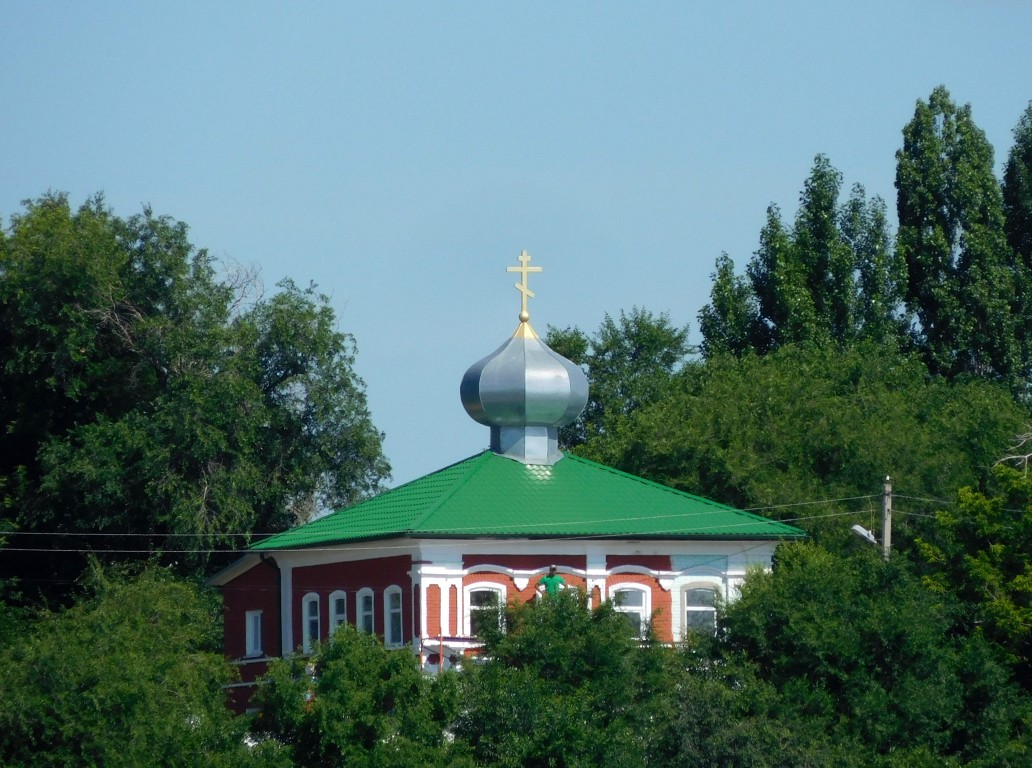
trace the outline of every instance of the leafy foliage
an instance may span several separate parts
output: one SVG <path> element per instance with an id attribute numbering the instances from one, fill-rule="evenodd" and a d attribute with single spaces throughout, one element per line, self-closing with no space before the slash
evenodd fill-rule
<path id="1" fill-rule="evenodd" d="M 958 505 L 937 512 L 937 525 L 921 543 L 921 552 L 934 569 L 925 579 L 936 592 L 955 596 L 966 605 L 970 631 L 979 631 L 1001 645 L 1029 681 L 1032 628 L 1032 479 L 1024 472 L 1000 464 L 995 470 L 991 492 L 984 493 L 968 488 L 960 489 Z"/>
<path id="2" fill-rule="evenodd" d="M 45 547 L 123 551 L 183 550 L 176 560 L 203 567 L 210 548 L 241 544 L 240 534 L 279 530 L 323 505 L 342 505 L 377 489 L 388 468 L 380 450 L 381 437 L 370 422 L 362 382 L 354 375 L 354 340 L 338 331 L 326 298 L 286 281 L 275 295 L 246 304 L 245 286 L 217 281 L 213 261 L 188 243 L 186 226 L 150 212 L 120 220 L 95 197 L 73 213 L 64 195 L 49 195 L 26 204 L 0 245 L 0 508 L 11 510 L 21 530 L 54 533 L 59 539 L 34 538 Z M 66 556 L 56 560 L 52 570 L 61 578 L 73 580 L 84 561 Z M 39 565 L 8 556 L 8 576 L 30 576 Z M 13 548 L 24 548 L 25 537 L 9 541 Z M 68 536 L 103 533 L 107 538 Z"/>
<path id="3" fill-rule="evenodd" d="M 746 269 L 746 276 L 735 276 L 733 262 L 725 253 L 718 257 L 710 303 L 700 311 L 699 320 L 703 337 L 702 348 L 707 358 L 724 353 L 740 355 L 748 351 L 764 354 L 788 344 L 808 342 L 846 345 L 863 339 L 896 344 L 903 329 L 899 312 L 902 272 L 889 243 L 884 204 L 879 197 L 868 200 L 862 186 L 855 184 L 846 203 L 839 204 L 842 176 L 824 155 L 818 155 L 800 197 L 800 205 L 792 228 L 786 229 L 778 206 L 769 206 L 758 249 Z"/>
<path id="4" fill-rule="evenodd" d="M 689 352 L 688 328 L 674 328 L 666 314 L 654 315 L 649 311 L 635 307 L 629 314 L 621 312 L 617 322 L 607 314 L 597 332 L 591 338 L 577 328 L 557 329 L 549 327 L 545 342 L 554 350 L 577 364 L 585 367 L 589 378 L 589 399 L 584 411 L 574 423 L 560 430 L 560 439 L 564 446 L 573 447 L 583 443 L 592 437 L 608 434 L 631 412 L 655 400 L 665 385 L 683 365 Z"/>
<path id="5" fill-rule="evenodd" d="M 233 717 L 226 707 L 222 685 L 232 679 L 232 670 L 219 651 L 217 604 L 190 584 L 172 579 L 167 571 L 150 567 L 131 579 L 94 569 L 91 594 L 71 609 L 24 620 L 21 631 L 0 649 L 0 760 L 4 765 L 32 767 L 93 765 L 118 766 L 216 766 L 283 765 L 274 749 L 249 750 L 245 745 L 246 723 Z"/>
<path id="6" fill-rule="evenodd" d="M 1006 236 L 1015 258 L 1018 293 L 1019 313 L 1018 335 L 1021 341 L 1024 366 L 1023 373 L 1026 379 L 1032 374 L 1029 369 L 1032 358 L 1032 102 L 1021 117 L 1014 131 L 1015 142 L 1008 156 L 1002 188 Z"/>
<path id="7" fill-rule="evenodd" d="M 584 596 L 571 589 L 539 602 L 510 606 L 505 615 L 504 630 L 486 634 L 483 661 L 473 665 L 463 676 L 464 709 L 455 730 L 456 737 L 467 741 L 478 764 L 500 766 L 627 766 L 660 765 L 656 735 L 661 724 L 673 709 L 670 657 L 665 649 L 650 646 L 638 648 L 627 621 L 607 604 L 588 612 Z"/>
<path id="8" fill-rule="evenodd" d="M 951 383 L 929 378 L 923 364 L 916 359 L 887 354 L 879 345 L 858 345 L 842 351 L 810 345 L 788 346 L 766 356 L 720 357 L 687 368 L 655 403 L 632 414 L 614 434 L 596 439 L 577 450 L 620 469 L 744 508 L 790 506 L 802 501 L 860 497 L 879 492 L 881 478 L 891 473 L 897 487 L 912 496 L 949 499 L 964 485 L 980 486 L 1003 445 L 1023 426 L 1029 413 L 1004 387 L 976 380 Z M 844 507 L 787 507 L 772 514 L 792 518 L 858 509 L 856 502 Z M 906 544 L 908 529 L 923 519 L 903 516 L 898 519 L 899 544 Z M 799 522 L 812 532 L 838 536 L 841 518 L 834 518 L 834 524 L 824 531 L 814 522 Z M 866 507 L 874 514 L 879 501 L 868 501 Z"/>
<path id="9" fill-rule="evenodd" d="M 1014 310 L 1020 282 L 1005 235 L 1002 194 L 993 170 L 993 151 L 983 132 L 974 123 L 970 106 L 956 107 L 944 86 L 936 87 L 927 102 L 918 100 L 913 119 L 903 128 L 904 147 L 897 152 L 896 188 L 899 225 L 896 248 L 907 266 L 906 304 L 919 321 L 914 335 L 932 373 L 951 376 L 966 372 L 1015 384 L 1014 377 L 1022 367 Z"/>
<path id="10" fill-rule="evenodd" d="M 260 738 L 289 746 L 294 764 L 304 766 L 458 766 L 469 765 L 459 750 L 452 747 L 444 731 L 458 711 L 457 682 L 451 674 L 431 679 L 420 672 L 416 657 L 407 650 L 386 650 L 375 636 L 361 633 L 348 624 L 340 626 L 329 644 L 320 648 L 309 658 L 295 657 L 274 662 L 259 691 L 258 700 L 264 709 L 254 728 Z"/>
<path id="11" fill-rule="evenodd" d="M 758 676 L 779 691 L 782 719 L 817 722 L 838 741 L 862 746 L 867 755 L 889 758 L 889 764 L 908 765 L 920 753 L 986 765 L 1017 764 L 1028 757 L 1032 745 L 1021 734 L 1023 721 L 1029 716 L 1029 702 L 1009 680 L 1009 674 L 979 637 L 957 637 L 952 631 L 957 614 L 954 603 L 923 588 L 900 558 L 886 563 L 870 550 L 845 559 L 812 544 L 786 544 L 779 548 L 773 573 L 753 573 L 743 586 L 740 599 L 727 606 L 721 652 L 756 665 Z"/>

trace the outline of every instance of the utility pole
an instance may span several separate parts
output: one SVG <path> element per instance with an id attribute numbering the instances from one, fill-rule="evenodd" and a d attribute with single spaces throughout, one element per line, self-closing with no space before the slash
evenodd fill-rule
<path id="1" fill-rule="evenodd" d="M 891 477 L 886 475 L 883 488 L 882 519 L 882 540 L 883 556 L 885 560 L 889 560 L 891 549 L 892 500 L 892 488 Z"/>

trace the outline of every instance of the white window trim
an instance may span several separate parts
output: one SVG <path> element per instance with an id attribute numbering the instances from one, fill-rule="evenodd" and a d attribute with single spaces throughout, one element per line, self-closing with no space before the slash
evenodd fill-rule
<path id="1" fill-rule="evenodd" d="M 319 641 L 321 634 L 321 609 L 319 597 L 318 593 L 310 592 L 303 596 L 301 603 L 302 611 L 302 651 L 305 655 L 311 653 L 313 645 Z M 310 630 L 309 613 L 309 607 L 313 602 L 316 607 L 316 613 L 317 629 L 314 638 Z"/>
<path id="2" fill-rule="evenodd" d="M 393 585 L 386 588 L 383 595 L 384 607 L 384 643 L 386 647 L 397 648 L 404 645 L 404 614 L 403 609 L 404 605 L 403 592 L 400 586 Z M 397 638 L 391 637 L 392 620 L 395 613 L 397 614 L 399 623 L 399 634 Z M 391 599 L 395 594 L 398 598 L 398 606 L 396 610 L 391 607 Z"/>
<path id="3" fill-rule="evenodd" d="M 263 610 L 250 610 L 245 612 L 245 657 L 259 657 L 264 655 L 263 644 Z M 257 626 L 253 623 L 257 620 Z"/>
<path id="4" fill-rule="evenodd" d="M 467 637 L 473 637 L 472 624 L 471 593 L 484 590 L 496 592 L 498 595 L 498 602 L 499 608 L 505 607 L 507 600 L 507 590 L 505 585 L 494 582 L 477 582 L 465 586 L 463 589 L 463 604 L 464 608 L 463 619 L 463 634 Z"/>
<path id="5" fill-rule="evenodd" d="M 347 595 L 345 591 L 341 590 L 336 590 L 329 595 L 329 622 L 328 635 L 332 637 L 333 634 L 340 625 L 347 622 Z M 337 605 L 337 601 L 343 599 L 345 604 L 343 613 L 338 613 L 336 609 Z"/>
<path id="6" fill-rule="evenodd" d="M 700 606 L 690 608 L 687 604 L 688 593 L 695 590 L 704 589 L 711 591 L 714 595 L 715 603 L 720 601 L 722 594 L 721 586 L 708 582 L 691 582 L 684 585 L 680 591 L 680 609 L 682 625 L 681 630 L 682 639 L 688 639 L 690 630 L 687 620 L 687 613 L 691 611 L 700 613 L 713 611 L 714 631 L 716 631 L 716 608 Z"/>
<path id="7" fill-rule="evenodd" d="M 375 601 L 373 598 L 374 594 L 372 588 L 361 588 L 356 595 L 356 628 L 360 631 L 367 631 L 365 625 L 364 617 L 369 616 L 369 633 L 375 633 Z M 370 609 L 368 612 L 363 611 L 364 598 L 368 597 Z"/>
<path id="8" fill-rule="evenodd" d="M 640 614 L 641 622 L 641 632 L 638 637 L 644 637 L 648 625 L 652 616 L 652 608 L 651 604 L 652 590 L 647 586 L 630 582 L 622 582 L 608 587 L 609 599 L 617 613 Z M 642 607 L 633 609 L 622 608 L 616 605 L 616 594 L 623 591 L 631 591 L 643 594 Z"/>

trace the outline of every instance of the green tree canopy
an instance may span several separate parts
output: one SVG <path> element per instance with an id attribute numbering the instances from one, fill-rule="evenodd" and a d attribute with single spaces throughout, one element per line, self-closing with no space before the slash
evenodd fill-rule
<path id="1" fill-rule="evenodd" d="M 1004 465 L 995 467 L 993 482 L 985 492 L 963 487 L 959 493 L 957 504 L 940 510 L 936 516 L 937 524 L 920 543 L 922 554 L 932 569 L 925 579 L 936 592 L 956 596 L 967 608 L 968 631 L 982 633 L 1006 649 L 1010 661 L 1018 666 L 1031 688 L 1032 653 L 1032 481 L 1027 472 Z"/>
<path id="2" fill-rule="evenodd" d="M 463 710 L 454 732 L 469 745 L 478 764 L 502 767 L 531 766 L 642 766 L 663 764 L 661 734 L 674 709 L 674 668 L 669 650 L 647 644 L 641 648 L 626 620 L 607 603 L 588 611 L 584 596 L 572 589 L 540 601 L 508 606 L 501 626 L 485 622 L 483 660 L 463 672 Z"/>
<path id="3" fill-rule="evenodd" d="M 446 738 L 446 729 L 456 716 L 460 705 L 456 680 L 452 674 L 429 678 L 420 671 L 417 657 L 408 650 L 386 650 L 379 639 L 345 624 L 336 629 L 330 643 L 315 650 L 311 657 L 297 656 L 274 662 L 259 688 L 257 700 L 264 710 L 253 727 L 258 738 L 288 747 L 295 765 L 311 768 L 347 765 L 360 767 L 459 766 L 470 765 L 460 749 Z"/>
<path id="4" fill-rule="evenodd" d="M 678 328 L 672 325 L 666 313 L 655 315 L 646 310 L 635 307 L 628 313 L 621 311 L 617 320 L 606 314 L 598 330 L 590 337 L 576 327 L 561 329 L 549 327 L 545 341 L 552 349 L 585 368 L 589 383 L 589 399 L 584 411 L 575 423 L 561 429 L 560 438 L 564 446 L 571 447 L 582 444 L 591 437 L 608 434 L 630 413 L 656 399 L 666 384 L 684 364 L 689 353 L 688 327 Z"/>
<path id="5" fill-rule="evenodd" d="M 1015 384 L 1015 378 L 1023 368 L 1014 312 L 1020 284 L 1005 234 L 1002 193 L 993 169 L 993 150 L 983 131 L 975 125 L 970 106 L 957 107 L 944 86 L 938 86 L 927 101 L 918 100 L 913 119 L 903 129 L 903 146 L 897 153 L 896 187 L 898 220 L 897 249 L 907 268 L 906 304 L 917 320 L 915 339 L 932 373 L 951 377 L 966 372 Z"/>
<path id="6" fill-rule="evenodd" d="M 813 544 L 786 544 L 779 548 L 773 572 L 752 572 L 743 586 L 740 598 L 728 605 L 722 619 L 721 651 L 734 663 L 743 659 L 754 665 L 758 676 L 778 692 L 781 717 L 788 722 L 811 722 L 841 744 L 852 744 L 866 755 L 863 765 L 941 764 L 948 758 L 965 765 L 1018 765 L 1028 758 L 1032 745 L 1023 729 L 1030 712 L 1028 701 L 981 637 L 957 636 L 953 630 L 958 614 L 955 603 L 924 588 L 900 557 L 886 563 L 873 551 L 861 548 L 851 557 L 837 556 Z"/>
<path id="7" fill-rule="evenodd" d="M 1026 381 L 1032 376 L 1032 294 L 1032 102 L 1021 117 L 1014 131 L 1015 142 L 1008 156 L 1002 187 L 1006 234 L 1016 262 L 1015 272 L 1017 280 L 1019 311 L 1018 335 L 1021 341 L 1024 367 L 1023 374 Z"/>
<path id="8" fill-rule="evenodd" d="M 73 212 L 65 196 L 51 194 L 27 203 L 24 212 L 14 216 L 0 246 L 0 447 L 0 504 L 20 530 L 44 535 L 11 537 L 1 562 L 7 576 L 30 577 L 42 572 L 71 580 L 84 561 L 66 553 L 45 565 L 36 551 L 19 560 L 17 549 L 170 551 L 178 562 L 202 566 L 211 547 L 241 545 L 252 532 L 277 531 L 321 506 L 339 506 L 376 490 L 389 470 L 366 406 L 363 384 L 354 373 L 355 340 L 335 328 L 335 317 L 324 296 L 285 281 L 274 295 L 246 302 L 245 286 L 217 280 L 213 259 L 188 243 L 186 226 L 148 210 L 124 220 L 114 215 L 97 196 Z"/>
<path id="9" fill-rule="evenodd" d="M 89 593 L 73 608 L 24 620 L 19 633 L 0 646 L 0 763 L 11 767 L 38 768 L 97 765 L 112 766 L 218 766 L 283 765 L 273 747 L 250 751 L 245 745 L 246 723 L 227 710 L 222 686 L 233 679 L 233 670 L 221 655 L 217 602 L 190 584 L 172 578 L 168 571 L 151 567 L 134 577 L 108 573 L 95 566 Z"/>
<path id="10" fill-rule="evenodd" d="M 785 518 L 816 518 L 848 510 L 867 509 L 870 516 L 877 514 L 879 501 L 872 499 L 806 507 L 799 502 L 860 497 L 881 493 L 881 478 L 891 474 L 898 492 L 917 497 L 948 500 L 964 485 L 981 486 L 1003 445 L 1024 428 L 1029 411 L 1001 385 L 978 380 L 950 382 L 930 377 L 919 359 L 886 353 L 881 345 L 863 343 L 841 351 L 815 345 L 787 346 L 769 355 L 721 356 L 687 367 L 654 403 L 634 413 L 613 433 L 590 441 L 577 450 L 620 469 L 744 508 L 773 507 L 770 513 Z M 900 515 L 896 521 L 901 546 L 906 544 L 911 526 L 921 526 L 923 518 Z M 813 532 L 820 531 L 818 518 L 797 523 Z M 847 529 L 840 518 L 831 518 L 830 530 Z M 911 504 L 911 511 L 931 511 Z"/>
<path id="11" fill-rule="evenodd" d="M 740 355 L 748 351 L 764 354 L 787 344 L 809 342 L 845 345 L 861 340 L 897 343 L 902 329 L 900 307 L 902 274 L 890 244 L 883 201 L 876 197 L 868 200 L 862 186 L 855 184 L 846 202 L 839 204 L 842 176 L 824 155 L 818 155 L 800 196 L 800 203 L 793 225 L 786 229 L 778 206 L 770 205 L 758 248 L 742 276 L 735 275 L 733 261 L 724 253 L 717 262 L 710 302 L 699 313 L 703 352 L 707 357 L 723 353 Z"/>

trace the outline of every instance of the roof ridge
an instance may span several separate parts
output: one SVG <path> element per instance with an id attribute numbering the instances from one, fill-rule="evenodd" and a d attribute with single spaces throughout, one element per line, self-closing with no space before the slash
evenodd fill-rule
<path id="1" fill-rule="evenodd" d="M 469 461 L 470 465 L 460 476 L 455 478 L 446 492 L 440 495 L 436 501 L 417 519 L 413 521 L 409 529 L 413 533 L 449 499 L 486 463 L 486 456 L 492 453 L 488 448 L 483 451 L 456 462 L 429 475 L 423 476 L 420 480 L 428 478 Z"/>
<path id="2" fill-rule="evenodd" d="M 720 502 L 671 487 L 663 484 L 586 458 L 572 453 L 564 453 L 565 458 L 572 458 L 579 462 L 637 482 L 678 496 L 685 497 L 747 516 L 755 520 L 790 527 L 787 523 L 769 518 Z"/>

